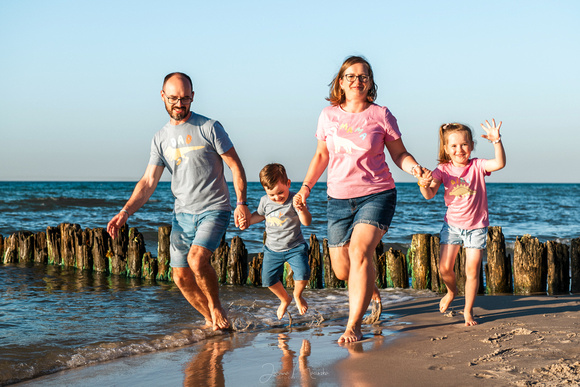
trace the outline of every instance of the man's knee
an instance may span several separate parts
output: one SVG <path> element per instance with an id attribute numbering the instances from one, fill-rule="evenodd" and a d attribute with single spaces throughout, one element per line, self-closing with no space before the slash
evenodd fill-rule
<path id="1" fill-rule="evenodd" d="M 173 281 L 180 289 L 191 286 L 194 281 L 194 277 L 192 271 L 189 267 L 185 268 L 179 267 L 181 268 L 172 268 L 172 275 Z"/>
<path id="2" fill-rule="evenodd" d="M 192 246 L 188 255 L 188 263 L 193 273 L 202 273 L 210 267 L 211 267 L 211 260 L 212 252 L 204 247 L 196 246 Z"/>

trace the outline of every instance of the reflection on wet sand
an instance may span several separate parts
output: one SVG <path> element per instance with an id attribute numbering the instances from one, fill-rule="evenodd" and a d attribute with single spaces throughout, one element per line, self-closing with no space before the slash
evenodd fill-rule
<path id="1" fill-rule="evenodd" d="M 231 338 L 224 339 L 220 338 L 218 339 L 210 339 L 203 347 L 200 351 L 189 363 L 186 367 L 185 372 L 184 386 L 205 386 L 216 387 L 225 385 L 225 381 L 223 365 L 223 355 L 234 348 Z"/>

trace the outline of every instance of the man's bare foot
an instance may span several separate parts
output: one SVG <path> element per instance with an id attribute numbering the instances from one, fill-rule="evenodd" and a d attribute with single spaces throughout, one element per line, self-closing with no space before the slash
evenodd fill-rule
<path id="1" fill-rule="evenodd" d="M 472 313 L 465 311 L 464 310 L 464 314 L 465 326 L 474 326 L 479 324 L 474 320 Z"/>
<path id="2" fill-rule="evenodd" d="M 284 300 L 281 300 L 280 306 L 278 307 L 277 312 L 277 316 L 280 321 L 286 313 L 287 311 L 287 309 L 290 304 L 292 299 L 288 295 L 288 298 Z"/>
<path id="3" fill-rule="evenodd" d="M 300 315 L 303 315 L 308 309 L 308 305 L 306 301 L 301 295 L 298 297 L 294 296 L 296 304 L 296 305 Z"/>
<path id="4" fill-rule="evenodd" d="M 230 328 L 230 322 L 224 310 L 220 307 L 213 310 L 212 312 L 213 326 L 213 331 L 228 329 Z"/>
<path id="5" fill-rule="evenodd" d="M 453 300 L 455 298 L 455 294 L 451 292 L 448 292 L 440 301 L 439 308 L 441 313 L 445 313 L 447 310 L 450 304 Z"/>
<path id="6" fill-rule="evenodd" d="M 362 333 L 360 327 L 356 328 L 352 328 L 347 326 L 343 335 L 339 338 L 338 343 L 350 343 L 360 341 L 362 338 Z"/>

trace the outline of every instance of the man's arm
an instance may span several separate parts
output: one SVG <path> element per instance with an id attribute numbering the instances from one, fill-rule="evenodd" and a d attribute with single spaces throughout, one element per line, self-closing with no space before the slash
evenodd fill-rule
<path id="1" fill-rule="evenodd" d="M 143 176 L 136 185 L 131 196 L 120 212 L 111 219 L 107 226 L 107 231 L 114 239 L 118 234 L 118 230 L 125 224 L 129 217 L 129 216 L 133 214 L 147 202 L 155 190 L 164 170 L 164 166 L 148 165 L 148 166 Z"/>
<path id="2" fill-rule="evenodd" d="M 238 155 L 234 147 L 232 147 L 226 152 L 220 155 L 232 172 L 233 182 L 235 193 L 236 191 L 237 202 L 247 202 L 247 182 L 244 169 Z M 247 205 L 237 205 L 234 214 L 235 225 L 243 230 L 249 226 L 249 221 L 251 217 L 251 214 Z"/>

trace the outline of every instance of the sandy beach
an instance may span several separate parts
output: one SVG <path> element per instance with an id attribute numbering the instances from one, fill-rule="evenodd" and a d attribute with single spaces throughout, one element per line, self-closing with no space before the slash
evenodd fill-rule
<path id="1" fill-rule="evenodd" d="M 463 298 L 459 298 L 452 304 L 453 312 L 445 315 L 438 312 L 438 297 L 419 298 L 386 306 L 381 324 L 364 327 L 364 342 L 341 346 L 336 343 L 344 327 L 344 321 L 333 321 L 288 329 L 286 325 L 265 331 L 221 334 L 192 346 L 122 359 L 58 373 L 24 383 L 19 385 L 70 386 L 112 386 L 116 385 L 165 386 L 237 385 L 244 386 L 279 385 L 294 386 L 499 386 L 543 386 L 580 385 L 580 296 L 480 296 L 476 300 L 477 327 L 465 327 L 461 313 Z"/>

